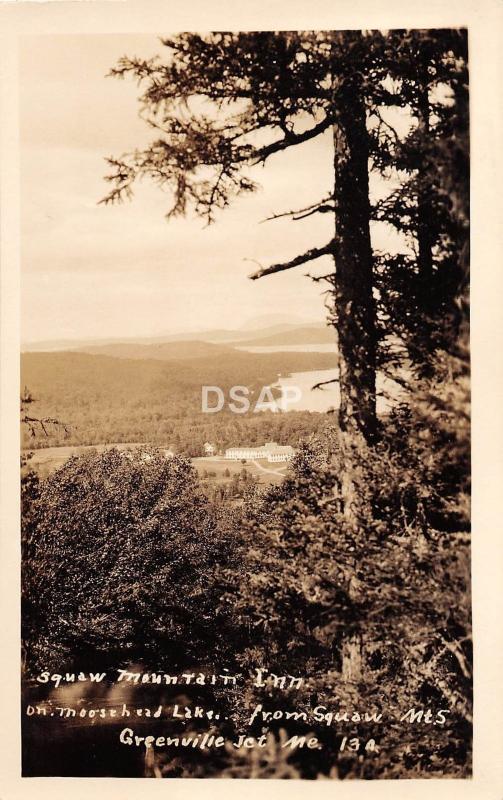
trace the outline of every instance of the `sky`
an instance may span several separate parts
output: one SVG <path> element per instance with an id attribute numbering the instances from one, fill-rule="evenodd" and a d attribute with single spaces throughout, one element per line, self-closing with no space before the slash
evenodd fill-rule
<path id="1" fill-rule="evenodd" d="M 105 157 L 119 156 L 150 141 L 153 133 L 138 117 L 138 88 L 133 81 L 106 77 L 107 72 L 123 54 L 148 57 L 163 52 L 162 44 L 152 35 L 23 36 L 20 57 L 21 232 L 22 278 L 22 340 L 24 344 L 50 340 L 144 337 L 215 328 L 238 328 L 251 318 L 272 314 L 290 315 L 295 320 L 324 321 L 323 287 L 304 276 L 307 271 L 316 274 L 332 269 L 329 257 L 255 282 L 246 277 L 260 265 L 286 261 L 312 247 L 325 245 L 333 235 L 332 215 L 315 215 L 299 223 L 288 219 L 261 223 L 270 214 L 305 206 L 325 196 L 330 190 L 333 154 L 330 134 L 271 157 L 265 166 L 252 169 L 252 177 L 262 185 L 260 191 L 234 201 L 209 228 L 197 217 L 165 221 L 171 199 L 157 187 L 141 182 L 132 201 L 118 206 L 97 205 L 107 191 Z M 389 231 L 374 229 L 377 246 L 385 246 Z"/>

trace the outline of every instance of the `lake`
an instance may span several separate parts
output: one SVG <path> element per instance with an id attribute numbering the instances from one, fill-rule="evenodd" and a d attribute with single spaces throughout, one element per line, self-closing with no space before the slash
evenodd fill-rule
<path id="1" fill-rule="evenodd" d="M 340 391 L 338 381 L 329 384 L 319 389 L 312 389 L 314 385 L 338 378 L 338 368 L 331 369 L 292 373 L 290 377 L 280 377 L 274 387 L 280 387 L 285 394 L 277 402 L 278 410 L 288 410 L 326 412 L 330 409 L 337 409 L 340 405 Z M 377 395 L 377 401 L 376 406 L 378 414 L 384 414 L 389 412 L 403 396 L 403 391 L 397 383 L 378 372 L 376 381 Z M 296 390 L 300 393 L 300 398 L 296 401 L 291 400 Z M 282 402 L 286 397 L 286 403 Z"/>
<path id="2" fill-rule="evenodd" d="M 312 386 L 338 377 L 338 368 L 333 369 L 308 371 L 293 373 L 288 377 L 281 377 L 273 386 L 286 391 L 286 405 L 283 398 L 278 399 L 277 404 L 278 410 L 304 410 L 324 413 L 331 409 L 337 409 L 340 405 L 340 392 L 338 382 L 331 383 L 313 391 Z M 378 372 L 376 385 L 378 394 L 377 401 L 377 414 L 388 413 L 391 409 L 404 395 L 400 385 Z M 314 344 L 282 345 L 258 346 L 252 347 L 244 346 L 236 347 L 236 349 L 253 353 L 294 352 L 333 352 L 336 357 L 337 349 L 336 344 L 326 343 Z M 297 388 L 300 393 L 300 399 L 293 401 L 294 393 Z"/>

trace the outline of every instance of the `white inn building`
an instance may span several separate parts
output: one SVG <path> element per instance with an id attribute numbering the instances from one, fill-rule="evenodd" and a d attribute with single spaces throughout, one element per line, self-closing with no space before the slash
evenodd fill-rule
<path id="1" fill-rule="evenodd" d="M 249 460 L 261 459 L 270 462 L 286 462 L 290 460 L 295 453 L 294 448 L 289 445 L 283 446 L 279 445 L 275 442 L 266 442 L 264 446 L 248 447 L 234 447 L 226 449 L 225 454 L 225 458 L 231 460 L 240 460 L 244 459 Z"/>

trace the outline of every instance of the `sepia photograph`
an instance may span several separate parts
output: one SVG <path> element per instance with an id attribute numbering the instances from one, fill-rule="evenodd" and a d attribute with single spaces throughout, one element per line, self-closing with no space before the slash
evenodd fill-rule
<path id="1" fill-rule="evenodd" d="M 24 777 L 336 780 L 472 779 L 472 689 L 470 279 L 470 46 L 467 26 L 340 29 L 214 30 L 20 35 L 18 48 L 19 110 L 21 330 L 19 397 L 21 440 L 21 771 Z"/>

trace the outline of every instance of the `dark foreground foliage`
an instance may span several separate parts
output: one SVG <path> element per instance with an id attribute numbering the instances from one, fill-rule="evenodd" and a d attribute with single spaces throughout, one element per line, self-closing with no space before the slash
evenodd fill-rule
<path id="1" fill-rule="evenodd" d="M 338 772 L 355 777 L 402 777 L 406 773 L 462 775 L 469 768 L 471 727 L 471 650 L 469 516 L 468 379 L 464 360 L 444 357 L 438 365 L 437 379 L 416 387 L 416 408 L 399 410 L 386 421 L 379 441 L 372 449 L 362 448 L 356 457 L 358 496 L 356 514 L 348 519 L 344 502 L 345 464 L 336 429 L 331 437 L 313 438 L 298 455 L 293 476 L 274 489 L 248 526 L 248 551 L 237 598 L 228 597 L 247 632 L 241 658 L 243 669 L 274 664 L 274 673 L 312 676 L 305 687 L 290 698 L 295 707 L 307 710 L 316 702 L 336 702 L 341 708 L 386 709 L 396 721 L 408 708 L 448 708 L 448 725 L 426 731 L 417 726 L 391 725 L 382 736 L 383 749 L 378 757 L 348 764 L 338 751 L 331 731 L 326 732 L 324 754 L 331 753 Z M 285 698 L 278 693 L 270 699 L 274 707 L 281 708 Z M 365 736 L 365 726 L 356 725 L 352 735 Z M 380 735 L 373 726 L 366 726 L 367 735 Z"/>
<path id="2" fill-rule="evenodd" d="M 289 777 L 417 777 L 466 775 L 470 767 L 471 683 L 469 557 L 468 379 L 464 359 L 442 356 L 435 380 L 416 386 L 414 408 L 397 409 L 383 424 L 379 443 L 356 454 L 358 492 L 356 515 L 348 519 L 343 501 L 345 467 L 339 432 L 334 426 L 305 442 L 285 482 L 261 495 L 251 489 L 242 506 L 214 505 L 205 495 L 189 462 L 142 449 L 127 455 L 114 451 L 73 459 L 41 484 L 29 471 L 24 477 L 24 575 L 23 626 L 27 675 L 42 669 L 111 669 L 136 663 L 144 670 L 179 671 L 185 669 L 253 675 L 258 667 L 306 679 L 296 688 L 254 687 L 249 680 L 230 687 L 206 687 L 182 701 L 217 706 L 227 712 L 219 730 L 232 739 L 240 730 L 256 736 L 268 733 L 264 750 L 238 750 L 149 753 L 137 769 L 164 776 Z M 323 745 L 322 751 L 283 750 L 280 737 L 313 732 L 312 708 L 318 706 L 384 713 L 387 724 L 360 721 L 332 728 L 317 722 L 316 733 Z M 409 709 L 447 709 L 445 725 L 400 723 L 400 716 Z M 301 720 L 248 721 L 257 703 L 266 708 L 305 712 Z M 380 751 L 360 754 L 340 750 L 342 735 L 375 741 Z M 141 704 L 160 702 L 150 686 L 137 696 Z M 163 692 L 163 702 L 176 702 L 180 689 Z M 194 720 L 187 730 L 200 730 Z"/>
<path id="3" fill-rule="evenodd" d="M 201 650 L 218 648 L 217 640 L 226 634 L 215 603 L 219 590 L 215 565 L 224 561 L 230 535 L 231 514 L 223 521 L 199 488 L 197 474 L 188 460 L 177 457 L 166 459 L 160 452 L 140 449 L 126 453 L 115 450 L 72 459 L 40 485 L 31 474 L 24 479 L 24 580 L 23 627 L 28 665 L 53 670 L 63 663 L 71 667 L 76 660 L 78 669 L 103 669 L 140 658 L 154 662 L 167 651 L 172 665 L 186 666 Z"/>

